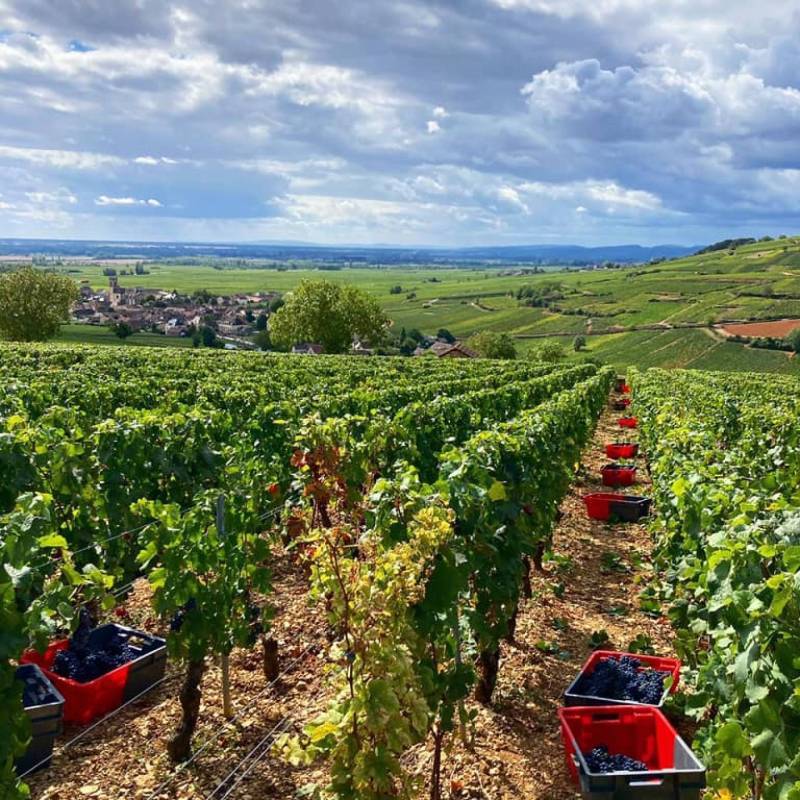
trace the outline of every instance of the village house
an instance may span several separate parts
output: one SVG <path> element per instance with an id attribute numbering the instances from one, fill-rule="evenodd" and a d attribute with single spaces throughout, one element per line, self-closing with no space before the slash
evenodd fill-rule
<path id="1" fill-rule="evenodd" d="M 374 354 L 374 350 L 367 345 L 368 344 L 359 340 L 356 340 L 351 350 L 350 355 L 359 355 L 366 356 Z"/>
<path id="2" fill-rule="evenodd" d="M 306 342 L 294 345 L 291 352 L 294 354 L 319 355 L 323 353 L 323 349 L 322 345 L 313 343 L 304 343 Z"/>
<path id="3" fill-rule="evenodd" d="M 480 354 L 460 342 L 452 343 L 437 340 L 428 348 L 417 347 L 413 353 L 415 356 L 430 355 L 434 355 L 441 358 L 478 358 Z"/>
<path id="4" fill-rule="evenodd" d="M 246 336 L 253 332 L 253 326 L 246 323 L 243 324 L 235 322 L 221 322 L 217 324 L 217 331 L 224 336 Z"/>
<path id="5" fill-rule="evenodd" d="M 186 336 L 188 332 L 188 328 L 182 319 L 174 317 L 164 323 L 164 335 L 173 337 Z"/>

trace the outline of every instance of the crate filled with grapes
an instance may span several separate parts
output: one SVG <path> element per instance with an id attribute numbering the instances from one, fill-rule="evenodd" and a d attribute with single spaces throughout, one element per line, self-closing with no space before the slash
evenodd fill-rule
<path id="1" fill-rule="evenodd" d="M 565 701 L 567 706 L 578 706 L 620 704 L 634 704 L 661 707 L 670 693 L 676 691 L 679 682 L 681 662 L 677 659 L 600 650 L 592 654 L 565 693 Z"/>
<path id="2" fill-rule="evenodd" d="M 20 660 L 24 663 L 36 664 L 64 697 L 64 722 L 86 724 L 106 714 L 145 691 L 164 676 L 166 662 L 166 644 L 164 639 L 113 623 L 93 628 L 87 611 L 82 608 L 78 628 L 71 638 L 54 642 L 42 653 L 27 651 Z"/>
<path id="3" fill-rule="evenodd" d="M 600 706 L 596 707 L 570 707 L 559 710 L 559 716 L 568 769 L 584 800 L 695 800 L 699 800 L 706 783 L 706 769 L 658 708 L 645 706 Z"/>
<path id="4" fill-rule="evenodd" d="M 65 700 L 39 667 L 34 664 L 22 664 L 16 669 L 15 678 L 23 686 L 23 705 L 31 725 L 31 740 L 25 753 L 17 759 L 15 763 L 18 774 L 34 772 L 49 766 L 52 756 L 55 740 L 63 729 L 63 712 Z"/>

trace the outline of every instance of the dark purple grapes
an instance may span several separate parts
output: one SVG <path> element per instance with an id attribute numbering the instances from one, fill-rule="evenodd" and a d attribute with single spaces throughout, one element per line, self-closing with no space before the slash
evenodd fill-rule
<path id="1" fill-rule="evenodd" d="M 250 620 L 250 627 L 252 632 L 257 636 L 264 633 L 264 628 L 262 620 L 262 610 L 257 604 L 249 604 L 248 609 L 248 613 Z"/>
<path id="2" fill-rule="evenodd" d="M 140 654 L 127 645 L 114 642 L 96 650 L 89 648 L 78 653 L 72 651 L 68 649 L 60 651 L 56 656 L 52 669 L 56 674 L 80 683 L 86 683 L 92 681 L 113 670 L 135 659 Z"/>
<path id="3" fill-rule="evenodd" d="M 90 682 L 138 657 L 139 653 L 127 644 L 128 636 L 120 633 L 107 642 L 100 644 L 92 644 L 90 636 L 92 631 L 89 615 L 82 608 L 78 627 L 67 648 L 57 652 L 51 671 L 58 675 L 80 683 Z"/>
<path id="4" fill-rule="evenodd" d="M 70 649 L 76 652 L 84 651 L 88 646 L 90 636 L 92 628 L 91 616 L 85 607 L 81 607 L 79 614 L 79 624 L 70 641 Z"/>
<path id="5" fill-rule="evenodd" d="M 24 679 L 23 698 L 23 707 L 28 708 L 53 702 L 53 698 L 49 690 L 38 677 L 32 676 Z"/>
<path id="6" fill-rule="evenodd" d="M 192 598 L 175 613 L 170 621 L 170 630 L 175 633 L 180 632 L 185 622 L 187 614 L 193 611 L 197 608 L 196 599 Z"/>
<path id="7" fill-rule="evenodd" d="M 609 658 L 598 663 L 593 672 L 582 677 L 575 690 L 577 694 L 610 699 L 630 701 L 651 705 L 659 705 L 663 697 L 665 680 L 669 673 L 649 669 L 641 670 L 641 662 L 637 659 L 626 656 L 620 659 Z"/>
<path id="8" fill-rule="evenodd" d="M 173 616 L 170 621 L 170 632 L 179 632 L 182 628 L 185 621 L 186 613 L 183 609 L 179 609 Z"/>
<path id="9" fill-rule="evenodd" d="M 589 752 L 582 754 L 591 773 L 637 772 L 648 771 L 646 764 L 624 754 L 610 754 L 606 745 L 600 745 Z"/>

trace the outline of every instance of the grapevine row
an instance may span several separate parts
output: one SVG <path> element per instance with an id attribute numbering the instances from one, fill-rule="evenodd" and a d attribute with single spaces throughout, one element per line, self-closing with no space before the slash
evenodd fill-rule
<path id="1" fill-rule="evenodd" d="M 650 466 L 660 521 L 656 530 L 656 553 L 663 580 L 659 596 L 644 597 L 647 604 L 665 602 L 677 632 L 678 651 L 689 667 L 686 711 L 702 725 L 696 740 L 704 752 L 712 784 L 732 797 L 771 800 L 800 798 L 800 625 L 800 420 L 800 383 L 784 379 L 765 383 L 763 377 L 651 371 L 633 376 L 635 405 Z"/>

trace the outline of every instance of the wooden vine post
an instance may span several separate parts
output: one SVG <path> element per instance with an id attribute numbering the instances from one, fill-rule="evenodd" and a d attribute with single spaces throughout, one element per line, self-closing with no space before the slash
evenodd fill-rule
<path id="1" fill-rule="evenodd" d="M 233 716 L 230 682 L 230 670 L 229 653 L 222 653 L 220 659 L 223 706 L 223 713 L 226 719 L 231 719 Z M 225 526 L 225 497 L 222 493 L 218 498 L 216 508 L 216 525 L 221 539 L 224 539 L 226 535 Z"/>

